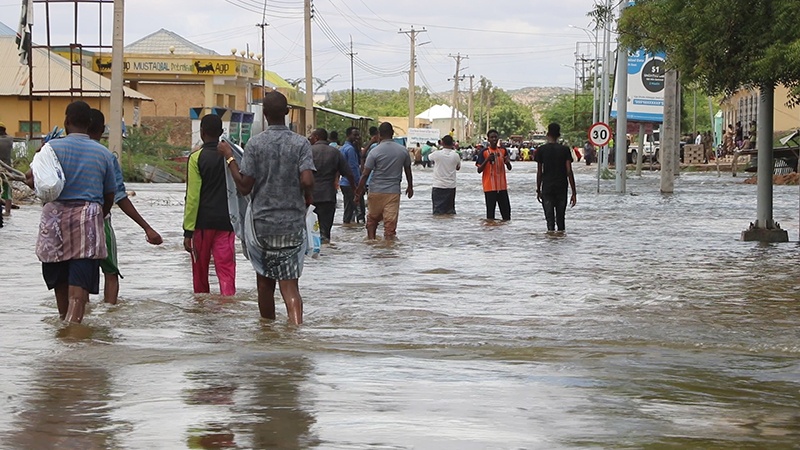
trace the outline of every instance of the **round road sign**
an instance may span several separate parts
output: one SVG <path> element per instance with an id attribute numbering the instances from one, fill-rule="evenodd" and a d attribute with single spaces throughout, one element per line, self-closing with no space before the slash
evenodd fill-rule
<path id="1" fill-rule="evenodd" d="M 589 128 L 588 135 L 589 140 L 592 145 L 600 147 L 604 146 L 608 144 L 611 138 L 611 129 L 606 123 L 600 122 L 595 123 Z"/>

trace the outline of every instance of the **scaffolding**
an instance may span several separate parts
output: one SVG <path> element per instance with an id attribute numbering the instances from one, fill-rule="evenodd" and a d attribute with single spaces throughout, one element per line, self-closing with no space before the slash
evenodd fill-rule
<path id="1" fill-rule="evenodd" d="M 104 21 L 110 20 L 115 0 L 31 0 L 38 17 L 44 12 L 45 44 L 34 44 L 32 24 L 28 51 L 29 87 L 29 127 L 28 140 L 33 139 L 34 107 L 34 99 L 38 97 L 68 96 L 71 100 L 76 98 L 97 97 L 100 103 L 102 98 L 111 96 L 111 88 L 103 89 L 100 79 L 104 76 L 92 70 L 93 54 L 112 49 L 111 38 L 107 39 L 108 44 L 103 43 Z M 53 56 L 53 52 L 58 49 L 69 55 L 70 73 L 69 87 L 59 87 L 53 88 L 49 71 Z M 81 32 L 82 21 L 92 12 L 97 14 L 96 41 L 89 41 L 85 38 L 86 32 Z M 71 42 L 54 43 L 52 24 L 55 20 L 60 25 L 71 22 L 72 29 L 67 33 L 60 30 L 58 35 L 71 35 Z M 33 52 L 38 49 L 43 49 L 47 56 L 47 68 L 33 67 Z M 48 70 L 47 87 L 36 86 L 34 82 L 34 70 Z M 54 19 L 51 14 L 56 7 L 62 10 L 68 8 L 71 12 L 71 21 L 66 21 L 64 15 L 60 14 Z M 98 82 L 95 87 L 84 86 L 84 82 L 89 76 L 98 76 Z M 48 115 L 52 108 L 48 107 Z"/>

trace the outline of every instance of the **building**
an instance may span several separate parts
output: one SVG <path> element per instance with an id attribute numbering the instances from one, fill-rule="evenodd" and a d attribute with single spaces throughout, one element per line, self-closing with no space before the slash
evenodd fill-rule
<path id="1" fill-rule="evenodd" d="M 20 63 L 17 45 L 15 41 L 16 32 L 0 23 L 0 121 L 5 123 L 9 135 L 21 138 L 28 136 L 31 131 L 34 138 L 47 133 L 56 126 L 63 127 L 66 106 L 74 100 L 83 100 L 108 115 L 110 111 L 110 92 L 111 88 L 109 79 L 91 71 L 74 72 L 70 60 L 43 48 L 32 48 L 32 55 L 34 94 L 32 100 L 29 94 L 29 70 L 27 66 Z M 124 105 L 127 114 L 126 123 L 132 123 L 134 105 L 152 103 L 152 98 L 133 89 L 124 88 Z M 59 91 L 45 95 L 41 92 L 46 90 Z M 31 105 L 34 119 L 31 122 Z"/>
<path id="2" fill-rule="evenodd" d="M 451 128 L 451 117 L 453 117 L 453 109 L 447 105 L 442 104 L 440 105 L 435 105 L 416 116 L 416 121 L 423 123 L 425 121 L 429 124 L 427 128 L 434 128 L 439 129 L 441 137 L 450 133 L 452 128 L 456 128 L 454 136 L 456 140 L 464 140 L 464 131 L 468 122 L 467 117 L 457 110 L 455 110 L 455 115 L 454 126 Z"/>
<path id="3" fill-rule="evenodd" d="M 749 121 L 757 121 L 758 105 L 760 92 L 757 88 L 747 89 L 743 88 L 728 96 L 721 102 L 722 128 L 726 128 L 730 124 L 735 126 L 736 122 L 740 122 L 747 133 Z M 789 108 L 790 94 L 789 89 L 781 84 L 775 87 L 774 116 L 773 131 L 780 135 L 788 131 L 800 129 L 800 108 Z"/>

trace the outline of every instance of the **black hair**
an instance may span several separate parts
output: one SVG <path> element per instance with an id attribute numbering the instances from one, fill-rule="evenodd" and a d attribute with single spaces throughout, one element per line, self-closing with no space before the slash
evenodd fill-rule
<path id="1" fill-rule="evenodd" d="M 443 145 L 451 146 L 454 145 L 454 141 L 453 137 L 449 135 L 446 135 L 440 139 Z"/>
<path id="2" fill-rule="evenodd" d="M 352 133 L 355 130 L 359 130 L 359 128 L 354 126 L 350 126 L 352 127 L 348 127 L 345 132 L 347 137 L 349 137 Z"/>
<path id="3" fill-rule="evenodd" d="M 91 107 L 86 102 L 78 100 L 71 103 L 67 106 L 65 115 L 70 124 L 78 128 L 84 129 L 88 129 L 91 124 Z"/>
<path id="4" fill-rule="evenodd" d="M 392 137 L 394 133 L 393 127 L 391 123 L 389 122 L 382 122 L 379 126 L 379 133 L 381 137 Z"/>
<path id="5" fill-rule="evenodd" d="M 89 135 L 103 134 L 105 130 L 105 119 L 104 115 L 100 110 L 92 108 L 90 110 L 90 114 L 91 122 L 87 130 Z"/>
<path id="6" fill-rule="evenodd" d="M 495 129 L 491 129 L 486 133 L 488 138 L 488 135 L 494 133 L 499 135 L 498 131 Z"/>
<path id="7" fill-rule="evenodd" d="M 222 121 L 220 117 L 212 114 L 209 114 L 202 117 L 200 125 L 200 129 L 208 136 L 214 138 L 219 138 L 223 134 Z"/>
<path id="8" fill-rule="evenodd" d="M 374 126 L 372 126 L 369 128 L 369 132 L 370 136 L 373 136 L 378 134 L 378 128 Z"/>
<path id="9" fill-rule="evenodd" d="M 338 132 L 334 130 L 329 133 L 329 140 L 332 142 L 337 142 L 338 144 Z"/>
<path id="10" fill-rule="evenodd" d="M 281 93 L 277 91 L 270 91 L 265 94 L 263 100 L 263 108 L 265 117 L 270 118 L 277 118 L 285 116 L 287 114 L 288 106 L 288 102 L 285 96 Z"/>
<path id="11" fill-rule="evenodd" d="M 561 136 L 560 130 L 560 126 L 559 124 L 554 122 L 549 124 L 548 127 L 547 135 L 557 139 Z"/>
<path id="12" fill-rule="evenodd" d="M 328 132 L 323 128 L 316 128 L 312 133 L 317 136 L 318 139 L 327 141 L 328 139 Z"/>

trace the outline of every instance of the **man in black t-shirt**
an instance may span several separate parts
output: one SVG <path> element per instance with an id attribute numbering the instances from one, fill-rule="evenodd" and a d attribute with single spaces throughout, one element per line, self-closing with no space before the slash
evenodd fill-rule
<path id="1" fill-rule="evenodd" d="M 567 203 L 567 184 L 569 184 L 572 193 L 569 203 L 572 208 L 576 203 L 576 190 L 572 166 L 573 159 L 572 152 L 569 148 L 557 142 L 560 135 L 560 124 L 552 123 L 548 126 L 547 143 L 539 147 L 535 154 L 534 160 L 538 163 L 537 178 L 537 200 L 542 203 L 546 219 L 548 232 L 555 232 L 557 227 L 558 232 L 563 233 L 565 229 L 565 214 Z"/>

